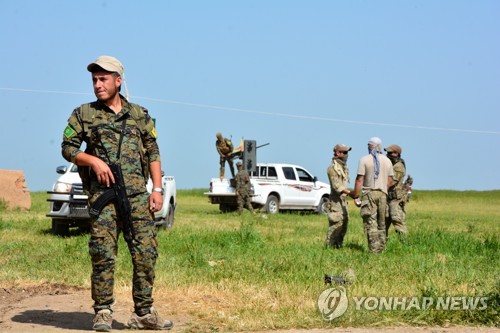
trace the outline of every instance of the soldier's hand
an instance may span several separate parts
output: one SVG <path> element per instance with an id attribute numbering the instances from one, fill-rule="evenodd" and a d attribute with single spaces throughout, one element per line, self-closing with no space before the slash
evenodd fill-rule
<path id="1" fill-rule="evenodd" d="M 155 192 L 153 191 L 150 196 L 149 201 L 149 208 L 152 213 L 153 211 L 153 213 L 161 210 L 163 205 L 163 198 L 161 193 L 159 192 Z"/>
<path id="2" fill-rule="evenodd" d="M 100 159 L 96 157 L 93 161 L 91 166 L 93 170 L 97 177 L 97 179 L 99 183 L 108 187 L 115 182 L 114 176 L 109 167 L 105 162 Z"/>

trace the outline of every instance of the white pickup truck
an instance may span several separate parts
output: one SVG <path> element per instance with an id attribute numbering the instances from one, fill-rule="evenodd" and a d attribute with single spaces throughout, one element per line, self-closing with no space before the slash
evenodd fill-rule
<path id="1" fill-rule="evenodd" d="M 87 202 L 88 197 L 83 192 L 83 186 L 76 165 L 70 162 L 69 166 L 60 166 L 56 168 L 56 172 L 61 175 L 53 186 L 52 191 L 48 191 L 50 206 L 50 213 L 45 216 L 52 218 L 52 232 L 55 234 L 63 235 L 68 233 L 70 227 L 88 227 L 90 218 L 88 211 Z M 155 220 L 157 225 L 166 228 L 172 228 L 176 206 L 176 183 L 174 177 L 170 176 L 162 176 L 162 185 L 164 189 L 163 199 L 164 203 L 162 209 L 155 213 Z M 152 183 L 150 179 L 147 185 L 147 189 L 150 193 L 152 189 Z"/>
<path id="2" fill-rule="evenodd" d="M 313 210 L 320 214 L 324 213 L 325 205 L 328 201 L 330 190 L 330 185 L 320 181 L 300 165 L 268 163 L 267 164 L 257 163 L 257 172 L 250 172 L 250 179 L 252 190 L 252 205 L 256 208 L 260 208 L 271 215 L 277 213 L 281 210 Z M 205 193 L 212 204 L 219 204 L 219 209 L 223 212 L 232 211 L 237 209 L 234 180 L 213 178 L 210 183 L 209 192 Z"/>

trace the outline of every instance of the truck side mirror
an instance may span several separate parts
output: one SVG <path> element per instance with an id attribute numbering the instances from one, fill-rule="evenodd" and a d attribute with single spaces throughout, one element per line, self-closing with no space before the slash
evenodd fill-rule
<path id="1" fill-rule="evenodd" d="M 56 169 L 56 173 L 61 174 L 62 174 L 66 173 L 67 169 L 67 167 L 65 166 L 58 166 Z"/>

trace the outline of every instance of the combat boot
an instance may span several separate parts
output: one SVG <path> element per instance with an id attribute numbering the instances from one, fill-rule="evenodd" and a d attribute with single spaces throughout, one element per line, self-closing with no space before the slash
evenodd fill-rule
<path id="1" fill-rule="evenodd" d="M 165 320 L 161 318 L 156 310 L 152 306 L 150 309 L 150 313 L 143 316 L 139 316 L 134 312 L 128 322 L 128 326 L 130 329 L 153 330 L 169 330 L 173 328 L 173 322 L 169 320 Z"/>
<path id="2" fill-rule="evenodd" d="M 95 316 L 93 321 L 94 325 L 93 324 L 93 329 L 98 332 L 109 332 L 111 331 L 112 321 L 112 313 L 110 309 L 101 309 L 103 310 L 99 310 Z"/>

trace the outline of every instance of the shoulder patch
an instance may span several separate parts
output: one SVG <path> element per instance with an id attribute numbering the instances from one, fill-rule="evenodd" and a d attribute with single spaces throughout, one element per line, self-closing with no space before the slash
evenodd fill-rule
<path id="1" fill-rule="evenodd" d="M 155 127 L 153 127 L 151 131 L 151 133 L 156 140 L 157 137 L 157 133 Z"/>
<path id="2" fill-rule="evenodd" d="M 69 139 L 70 138 L 75 135 L 76 135 L 76 131 L 68 124 L 64 131 L 64 136 Z"/>

